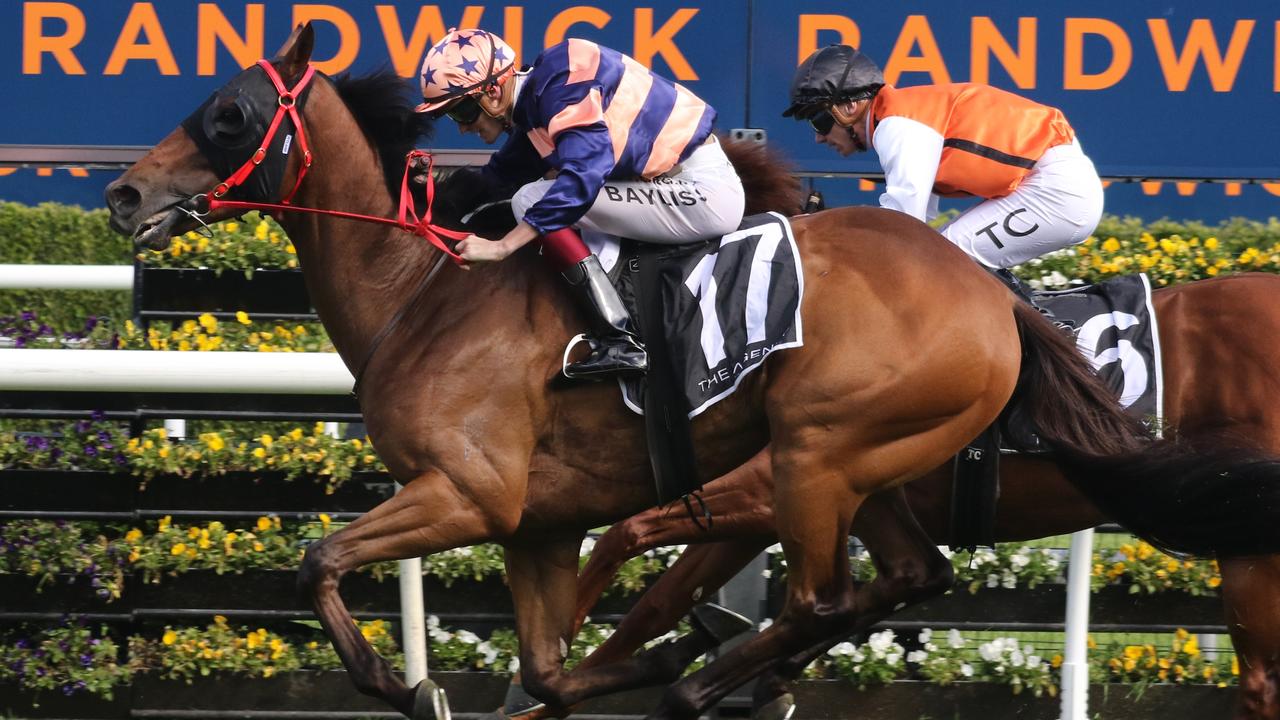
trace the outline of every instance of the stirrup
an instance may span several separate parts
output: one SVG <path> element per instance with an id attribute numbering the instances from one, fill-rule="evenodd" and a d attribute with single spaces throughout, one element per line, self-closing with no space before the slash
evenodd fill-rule
<path id="1" fill-rule="evenodd" d="M 569 357 L 576 345 L 582 342 L 587 342 L 594 352 L 595 347 L 589 337 L 584 333 L 580 333 L 569 340 L 562 357 L 562 374 L 566 379 L 575 380 L 581 379 L 567 371 L 570 364 Z"/>

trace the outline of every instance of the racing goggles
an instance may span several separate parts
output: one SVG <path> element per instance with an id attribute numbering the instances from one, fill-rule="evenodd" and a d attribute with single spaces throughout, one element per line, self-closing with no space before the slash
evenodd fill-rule
<path id="1" fill-rule="evenodd" d="M 828 109 L 823 109 L 809 119 L 809 122 L 817 134 L 825 136 L 831 132 L 835 124 L 835 119 Z"/>

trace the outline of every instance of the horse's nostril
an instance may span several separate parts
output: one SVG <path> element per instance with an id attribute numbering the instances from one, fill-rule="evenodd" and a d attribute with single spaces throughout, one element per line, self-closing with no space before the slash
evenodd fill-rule
<path id="1" fill-rule="evenodd" d="M 108 188 L 106 192 L 106 200 L 109 207 L 117 214 L 126 216 L 132 214 L 141 205 L 141 193 L 133 187 L 127 184 L 120 184 Z"/>

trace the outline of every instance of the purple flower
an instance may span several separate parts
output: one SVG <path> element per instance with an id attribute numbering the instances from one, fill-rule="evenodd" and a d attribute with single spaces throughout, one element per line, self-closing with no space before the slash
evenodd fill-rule
<path id="1" fill-rule="evenodd" d="M 93 410 L 90 417 L 94 421 L 102 421 L 106 419 L 106 415 L 104 411 L 100 410 Z"/>
<path id="2" fill-rule="evenodd" d="M 111 439 L 111 435 L 104 430 L 97 433 L 97 438 L 103 443 L 109 443 Z"/>
<path id="3" fill-rule="evenodd" d="M 30 311 L 22 311 L 20 315 L 21 319 L 28 322 L 35 320 L 36 316 L 34 312 Z"/>
<path id="4" fill-rule="evenodd" d="M 89 445 L 84 448 L 84 452 L 86 456 L 91 457 L 95 457 L 98 455 L 98 451 L 96 447 Z"/>
<path id="5" fill-rule="evenodd" d="M 121 453 L 117 453 L 114 460 L 115 464 L 119 466 L 123 466 L 127 465 L 127 458 Z"/>
<path id="6" fill-rule="evenodd" d="M 80 661 L 83 667 L 89 667 L 92 665 L 93 659 L 92 655 L 88 653 L 85 653 L 80 656 Z"/>
<path id="7" fill-rule="evenodd" d="M 15 646 L 20 649 L 27 649 L 29 646 L 29 640 L 26 638 L 21 638 L 16 642 Z"/>
<path id="8" fill-rule="evenodd" d="M 75 425 L 75 432 L 79 434 L 83 434 L 87 432 L 90 428 L 90 422 L 86 420 L 79 420 Z"/>
<path id="9" fill-rule="evenodd" d="M 57 460 L 63 455 L 63 451 L 59 448 L 54 448 L 50 455 L 51 460 Z"/>

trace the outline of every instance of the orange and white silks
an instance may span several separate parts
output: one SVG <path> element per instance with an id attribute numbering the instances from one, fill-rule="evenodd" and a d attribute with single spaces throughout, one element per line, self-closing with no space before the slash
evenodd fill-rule
<path id="1" fill-rule="evenodd" d="M 1048 148 L 1072 143 L 1075 134 L 1060 110 L 990 86 L 971 83 L 951 83 L 905 88 L 886 86 L 879 91 L 871 107 L 872 132 L 886 118 L 901 117 L 916 121 L 936 131 L 944 140 L 933 186 L 933 193 L 945 196 L 974 196 L 997 199 L 1014 191 Z"/>

